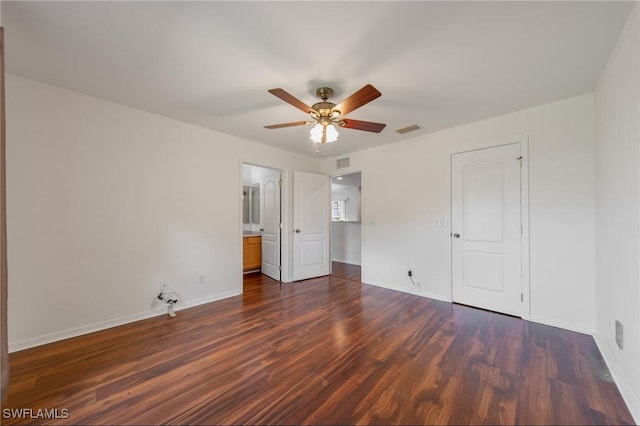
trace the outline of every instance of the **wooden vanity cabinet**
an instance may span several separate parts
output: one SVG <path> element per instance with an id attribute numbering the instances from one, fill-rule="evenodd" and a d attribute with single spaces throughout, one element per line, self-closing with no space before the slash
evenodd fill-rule
<path id="1" fill-rule="evenodd" d="M 243 271 L 260 270 L 261 266 L 261 236 L 244 236 L 243 239 Z"/>

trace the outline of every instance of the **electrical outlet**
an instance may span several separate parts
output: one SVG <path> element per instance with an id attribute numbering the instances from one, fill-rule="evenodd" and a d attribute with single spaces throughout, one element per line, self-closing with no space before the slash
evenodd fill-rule
<path id="1" fill-rule="evenodd" d="M 198 284 L 205 284 L 206 282 L 205 276 L 206 275 L 202 274 L 200 276 L 199 274 Z"/>
<path id="2" fill-rule="evenodd" d="M 618 347 L 622 350 L 623 348 L 623 325 L 619 320 L 615 320 L 615 340 Z"/>

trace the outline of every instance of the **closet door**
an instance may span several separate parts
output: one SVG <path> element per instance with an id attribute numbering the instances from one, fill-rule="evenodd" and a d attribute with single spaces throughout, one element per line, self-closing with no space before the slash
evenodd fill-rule
<path id="1" fill-rule="evenodd" d="M 452 269 L 453 301 L 464 304 L 516 316 L 522 316 L 523 293 L 522 286 L 522 249 L 521 174 L 521 144 L 510 144 L 452 155 Z"/>

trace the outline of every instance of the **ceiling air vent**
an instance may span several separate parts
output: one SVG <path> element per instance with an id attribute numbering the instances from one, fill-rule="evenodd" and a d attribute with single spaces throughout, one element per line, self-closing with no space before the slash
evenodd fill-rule
<path id="1" fill-rule="evenodd" d="M 336 162 L 336 168 L 340 169 L 341 168 L 345 168 L 350 166 L 350 159 L 348 156 L 347 158 L 337 159 Z"/>
<path id="2" fill-rule="evenodd" d="M 408 133 L 417 130 L 421 128 L 419 126 L 414 124 L 400 129 L 395 130 L 397 133 L 402 134 Z"/>

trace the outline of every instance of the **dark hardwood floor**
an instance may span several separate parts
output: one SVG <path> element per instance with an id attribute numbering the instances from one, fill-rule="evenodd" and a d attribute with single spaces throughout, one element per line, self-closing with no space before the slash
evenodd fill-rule
<path id="1" fill-rule="evenodd" d="M 11 354 L 10 362 L 11 375 L 7 401 L 3 405 L 3 424 L 17 422 L 4 416 L 7 408 L 67 409 L 69 417 L 55 422 L 81 424 L 350 424 L 632 424 L 632 420 L 591 337 L 506 316 L 375 287 L 345 277 L 360 275 L 354 268 L 337 264 L 336 275 L 282 285 L 260 274 L 246 275 L 243 295 L 181 311 L 175 319 L 163 316 Z M 25 419 L 25 423 L 52 423 L 41 419 Z"/>
<path id="2" fill-rule="evenodd" d="M 355 265 L 338 262 L 332 261 L 332 275 L 335 277 L 344 278 L 360 282 L 361 280 L 361 266 Z"/>

